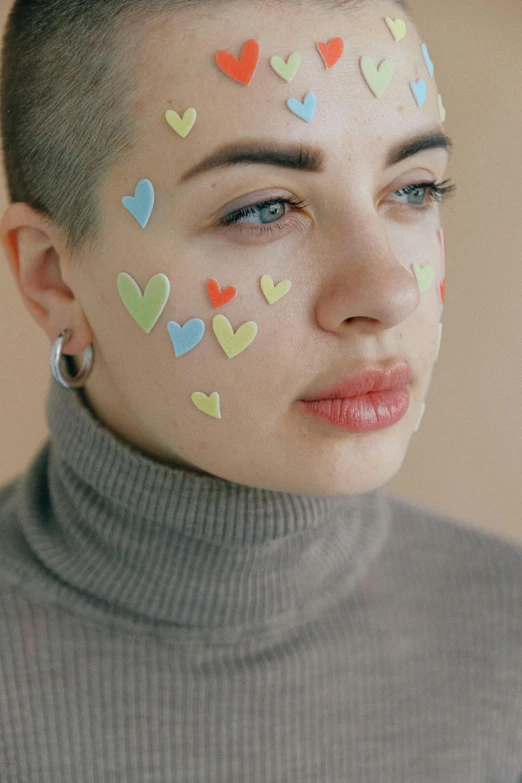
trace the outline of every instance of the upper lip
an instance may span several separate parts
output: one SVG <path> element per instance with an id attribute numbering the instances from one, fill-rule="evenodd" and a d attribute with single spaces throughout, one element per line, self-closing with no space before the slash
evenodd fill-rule
<path id="1" fill-rule="evenodd" d="M 402 388 L 411 382 L 413 374 L 411 366 L 405 360 L 390 366 L 383 366 L 367 365 L 355 373 L 324 389 L 301 399 L 306 402 L 316 400 L 349 398 L 365 394 L 374 391 L 379 391 Z"/>

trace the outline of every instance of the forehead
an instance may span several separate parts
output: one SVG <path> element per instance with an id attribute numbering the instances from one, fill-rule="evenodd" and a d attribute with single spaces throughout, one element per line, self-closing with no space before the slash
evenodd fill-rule
<path id="1" fill-rule="evenodd" d="M 288 142 L 308 142 L 355 152 L 363 145 L 369 155 L 382 154 L 382 146 L 438 122 L 436 81 L 427 73 L 420 46 L 422 41 L 414 25 L 394 2 L 378 1 L 324 11 L 316 4 L 234 2 L 207 6 L 205 11 L 182 11 L 148 18 L 134 31 L 132 52 L 128 51 L 129 63 L 137 89 L 131 117 L 142 132 L 137 146 L 166 145 L 178 162 L 180 155 L 188 168 L 210 150 L 232 141 L 270 137 Z M 224 49 L 239 58 L 244 43 L 250 39 L 258 40 L 260 47 L 260 59 L 250 85 L 241 84 L 225 75 L 216 65 L 216 53 Z M 385 58 L 394 62 L 394 76 L 384 95 L 376 99 L 361 73 L 360 57 L 370 56 L 378 67 Z M 165 112 L 170 109 L 182 115 L 189 106 L 197 110 L 197 122 L 185 140 L 175 135 L 165 122 Z M 269 61 L 276 54 L 285 60 L 294 52 L 300 52 L 301 64 L 290 84 L 276 74 Z M 316 113 L 310 123 L 298 118 L 287 108 L 287 100 L 293 96 L 301 102 L 311 90 L 317 97 Z M 340 36 L 344 41 L 344 53 L 334 67 L 327 70 L 316 45 Z M 424 77 L 429 88 L 423 109 L 416 104 L 410 83 Z M 386 16 L 406 21 L 407 35 L 396 42 L 384 20 Z"/>

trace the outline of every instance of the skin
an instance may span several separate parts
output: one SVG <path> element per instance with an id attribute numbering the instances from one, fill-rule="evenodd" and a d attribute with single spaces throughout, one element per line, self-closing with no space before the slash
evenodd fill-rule
<path id="1" fill-rule="evenodd" d="M 449 156 L 445 149 L 425 150 L 387 169 L 384 162 L 389 148 L 417 133 L 442 128 L 437 105 L 438 87 L 425 68 L 417 32 L 409 21 L 407 38 L 396 43 L 382 19 L 404 17 L 392 1 L 369 3 L 359 10 L 322 11 L 310 5 L 257 5 L 239 2 L 199 15 L 183 12 L 161 20 L 148 20 L 133 51 L 134 76 L 146 86 L 146 97 L 135 104 L 133 116 L 141 131 L 126 160 L 109 170 L 100 192 L 104 222 L 99 254 L 71 259 L 65 251 L 64 236 L 25 204 L 10 205 L 2 220 L 2 242 L 25 305 L 52 343 L 67 326 L 74 334 L 64 352 L 75 356 L 93 342 L 96 363 L 84 391 L 89 408 L 117 435 L 156 460 L 251 486 L 317 495 L 348 496 L 370 491 L 387 483 L 401 467 L 430 384 L 435 358 L 441 304 L 438 289 L 444 262 L 440 239 L 440 204 L 421 214 L 410 205 L 418 202 L 394 191 L 414 183 L 443 180 Z M 297 402 L 371 363 L 393 366 L 398 359 L 410 362 L 414 375 L 410 387 L 411 403 L 407 415 L 392 427 L 365 433 L 346 432 L 301 411 Z M 207 172 L 181 183 L 182 175 L 215 150 L 234 139 L 310 144 L 324 152 L 324 172 L 314 173 L 267 165 L 236 165 Z M 145 334 L 126 311 L 116 289 L 117 274 L 126 270 L 143 289 L 154 274 L 164 272 L 171 282 L 170 300 L 150 335 Z M 308 204 L 304 211 L 289 206 L 283 218 L 264 231 L 259 215 L 227 228 L 216 226 L 217 218 L 268 197 L 293 197 Z M 213 60 L 217 50 L 226 48 L 237 56 L 249 38 L 261 40 L 261 59 L 250 87 L 236 83 L 220 71 Z M 246 321 L 256 321 L 259 333 L 250 347 L 232 360 L 226 356 L 211 330 L 215 314 L 225 314 L 235 330 Z M 157 200 L 149 223 L 144 230 L 120 204 L 143 177 L 153 181 Z M 195 316 L 205 321 L 206 335 L 195 349 L 176 359 L 166 325 L 170 319 L 182 324 Z M 361 76 L 359 57 L 395 59 L 395 77 L 383 97 L 377 100 Z M 170 129 L 163 117 L 168 107 L 182 113 L 194 105 L 199 115 L 192 132 L 183 140 Z M 303 56 L 299 73 L 289 85 L 270 69 L 271 54 L 287 57 L 296 49 Z M 336 36 L 345 39 L 345 56 L 328 72 L 314 46 Z M 222 420 L 211 418 L 195 408 L 190 399 L 193 391 L 220 392 Z M 270 306 L 259 288 L 262 274 L 292 281 L 290 293 Z M 237 298 L 217 311 L 211 306 L 205 286 L 209 278 L 238 289 Z M 287 97 L 303 98 L 312 89 L 319 105 L 310 124 L 294 116 L 286 106 Z M 435 268 L 435 284 L 422 295 L 411 265 L 431 263 Z M 420 110 L 408 83 L 421 77 L 428 83 L 428 98 Z"/>

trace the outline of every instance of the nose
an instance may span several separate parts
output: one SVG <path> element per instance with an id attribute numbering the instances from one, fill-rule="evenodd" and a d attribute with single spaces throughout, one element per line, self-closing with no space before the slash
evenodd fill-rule
<path id="1" fill-rule="evenodd" d="M 356 321 L 370 329 L 390 329 L 401 323 L 419 307 L 421 296 L 419 286 L 412 268 L 406 266 L 404 260 L 400 260 L 393 251 L 381 218 L 377 214 L 367 219 L 355 229 L 350 230 L 345 226 L 328 244 L 328 252 L 319 264 L 322 274 L 322 282 L 316 302 L 316 320 L 323 330 L 344 334 Z"/>

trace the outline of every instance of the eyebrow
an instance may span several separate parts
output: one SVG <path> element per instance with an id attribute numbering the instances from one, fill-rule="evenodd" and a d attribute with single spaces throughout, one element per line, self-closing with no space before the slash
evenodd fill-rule
<path id="1" fill-rule="evenodd" d="M 284 145 L 262 141 L 258 143 L 252 142 L 243 142 L 227 144 L 219 149 L 187 171 L 180 179 L 180 185 L 202 173 L 221 168 L 241 164 L 262 164 L 316 173 L 324 171 L 325 154 L 320 148 L 298 144 Z M 391 167 L 411 156 L 430 149 L 440 148 L 452 151 L 453 143 L 449 136 L 436 128 L 427 132 L 421 132 L 394 145 L 388 152 L 385 162 L 385 167 Z"/>

